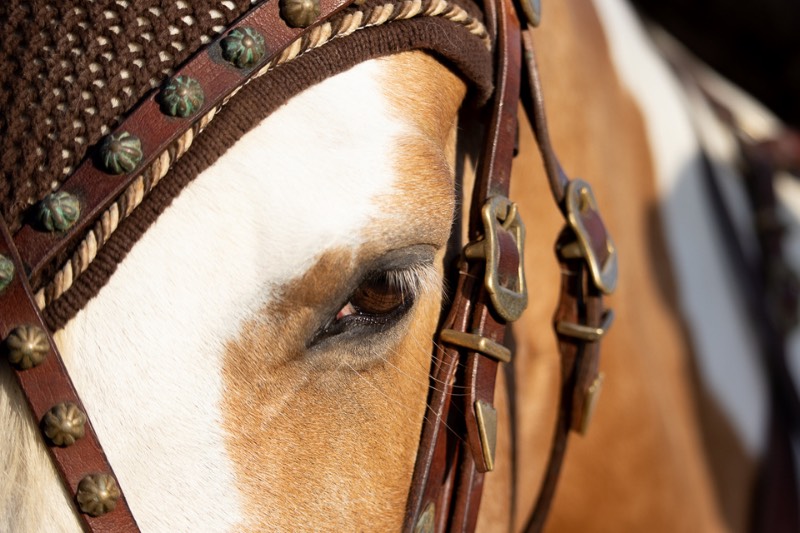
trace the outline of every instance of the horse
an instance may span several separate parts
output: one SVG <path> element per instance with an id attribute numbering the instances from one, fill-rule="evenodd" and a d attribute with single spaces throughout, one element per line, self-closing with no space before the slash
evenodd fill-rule
<path id="1" fill-rule="evenodd" d="M 66 367 L 141 530 L 395 530 L 403 527 L 423 423 L 431 416 L 427 406 L 429 374 L 451 261 L 447 251 L 457 213 L 466 212 L 475 178 L 470 101 L 482 98 L 469 81 L 442 57 L 414 50 L 370 59 L 317 82 L 267 113 L 262 108 L 270 93 L 254 81 L 239 91 L 205 130 L 181 139 L 190 149 L 148 194 L 161 197 L 143 206 L 145 186 L 135 187 L 104 227 L 118 227 L 128 245 L 116 245 L 92 276 L 103 281 L 83 286 L 68 260 L 50 285 L 40 279 L 37 297 Z M 693 389 L 692 351 L 676 294 L 682 290 L 670 265 L 671 248 L 657 208 L 665 181 L 681 175 L 695 148 L 664 68 L 649 50 L 632 15 L 620 1 L 548 3 L 541 27 L 534 32 L 554 146 L 571 174 L 590 178 L 618 248 L 623 282 L 611 300 L 619 319 L 604 341 L 605 390 L 587 435 L 572 439 L 547 531 L 591 530 L 718 531 L 741 528 L 744 518 L 723 513 L 706 455 Z M 513 373 L 499 373 L 495 403 L 498 421 L 495 467 L 487 476 L 476 528 L 485 531 L 521 530 L 533 511 L 545 472 L 558 406 L 560 357 L 550 318 L 558 298 L 559 265 L 553 257 L 553 241 L 565 222 L 549 195 L 543 166 L 530 125 L 520 119 L 518 155 L 514 164 L 511 196 L 527 223 L 524 264 L 531 296 L 528 309 L 513 327 Z M 10 443 L 0 453 L 5 480 L 0 491 L 0 531 L 75 530 L 81 527 L 71 494 L 62 484 L 8 365 L 0 366 L 0 415 Z M 743 462 L 733 492 L 742 502 L 752 487 L 752 463 Z M 195 178 L 178 184 L 172 177 L 218 147 Z M 648 68 L 659 81 L 643 87 L 631 74 L 631 68 Z M 668 138 L 659 133 L 665 121 L 683 133 Z M 325 45 L 343 52 L 346 36 Z M 308 52 L 306 71 L 321 67 Z M 659 109 L 653 108 L 653 85 L 659 88 Z M 123 214 L 144 213 L 126 225 Z M 281 91 L 289 76 L 268 88 Z M 747 352 L 747 338 L 733 352 Z"/>

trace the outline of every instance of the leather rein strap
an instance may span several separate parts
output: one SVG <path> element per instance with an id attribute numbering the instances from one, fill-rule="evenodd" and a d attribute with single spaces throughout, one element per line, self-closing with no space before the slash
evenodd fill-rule
<path id="1" fill-rule="evenodd" d="M 561 361 L 561 396 L 552 447 L 535 510 L 526 527 L 526 532 L 542 531 L 552 501 L 570 431 L 585 432 L 603 381 L 598 369 L 599 343 L 612 323 L 613 313 L 603 308 L 602 295 L 614 291 L 617 274 L 616 249 L 599 215 L 591 187 L 581 180 L 569 180 L 560 165 L 549 140 L 542 93 L 530 32 L 524 21 L 522 29 L 510 0 L 486 0 L 485 9 L 488 27 L 496 23 L 496 79 L 489 126 L 472 199 L 469 236 L 460 265 L 455 295 L 439 337 L 431 372 L 431 391 L 407 507 L 405 532 L 467 532 L 475 530 L 485 474 L 493 468 L 497 416 L 492 402 L 499 363 L 511 361 L 511 352 L 503 345 L 507 324 L 519 317 L 527 303 L 523 256 L 524 228 L 515 204 L 508 200 L 512 162 L 517 130 L 517 104 L 521 98 L 534 130 L 553 195 L 567 222 L 555 246 L 562 273 L 560 298 L 554 318 Z M 538 25 L 538 13 L 527 17 L 527 24 Z M 465 395 L 454 395 L 454 390 L 465 390 Z"/>
<path id="2" fill-rule="evenodd" d="M 528 530 L 540 531 L 551 500 L 570 429 L 584 430 L 599 388 L 598 343 L 610 324 L 610 313 L 604 313 L 601 294 L 613 290 L 616 278 L 616 256 L 587 183 L 567 180 L 550 145 L 529 29 L 521 27 L 510 0 L 485 0 L 485 17 L 496 44 L 495 96 L 488 112 L 488 131 L 472 203 L 469 242 L 460 263 L 456 294 L 439 337 L 431 373 L 432 388 L 406 512 L 405 531 L 474 531 L 485 473 L 493 469 L 497 414 L 493 406 L 496 376 L 500 362 L 510 362 L 511 352 L 503 345 L 507 324 L 518 318 L 527 304 L 523 254 L 524 228 L 515 204 L 508 200 L 520 95 L 534 127 L 553 193 L 568 223 L 556 244 L 562 268 L 562 292 L 555 321 L 562 361 L 562 394 L 554 444 L 540 499 Z M 188 128 L 201 129 L 223 102 L 262 66 L 278 56 L 293 41 L 348 6 L 354 0 L 320 0 L 319 13 L 299 25 L 286 23 L 276 0 L 257 5 L 227 33 L 239 30 L 251 41 L 241 41 L 252 51 L 257 43 L 251 30 L 264 37 L 263 58 L 251 64 L 227 64 L 219 54 L 221 37 L 174 74 L 199 81 L 206 94 L 189 116 L 167 117 L 158 110 L 162 103 L 152 94 L 115 130 L 117 155 L 124 159 L 139 152 L 135 171 L 102 172 L 95 161 L 86 160 L 61 188 L 82 198 L 79 219 L 51 234 L 25 226 L 14 237 L 0 218 L 0 339 L 35 419 L 39 421 L 54 464 L 77 505 L 83 527 L 89 531 L 135 531 L 139 530 L 51 336 L 43 321 L 29 282 L 70 243 L 75 241 L 112 202 L 132 185 L 142 169 L 151 168 L 166 150 L 174 150 Z M 536 10 L 527 5 L 528 21 L 538 23 Z M 54 225 L 58 226 L 65 213 L 53 212 Z M 466 395 L 453 397 L 453 389 L 466 390 Z M 130 136 L 142 140 L 138 148 L 130 143 Z"/>

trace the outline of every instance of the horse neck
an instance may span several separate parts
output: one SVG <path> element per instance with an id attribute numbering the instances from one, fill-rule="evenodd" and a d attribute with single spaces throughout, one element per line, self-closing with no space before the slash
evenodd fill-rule
<path id="1" fill-rule="evenodd" d="M 431 59 L 417 53 L 367 62 L 301 93 L 250 132 L 187 187 L 135 245 L 104 288 L 55 337 L 64 360 L 138 522 L 143 529 L 222 530 L 237 528 L 276 529 L 329 524 L 400 527 L 425 403 L 432 331 L 437 318 L 439 296 L 427 297 L 408 338 L 395 349 L 412 351 L 393 366 L 369 372 L 306 373 L 304 379 L 286 362 L 270 365 L 270 357 L 292 340 L 260 338 L 262 330 L 291 335 L 271 311 L 299 312 L 281 298 L 293 281 L 326 269 L 343 274 L 372 243 L 385 241 L 394 226 L 432 232 L 424 240 L 441 241 L 452 212 L 452 185 L 445 162 L 452 153 L 455 112 L 465 92 L 463 83 Z M 63 489 L 11 375 L 4 367 L 0 376 L 0 421 L 15 441 L 0 452 L 0 465 L 5 476 L 0 492 L 0 530 L 78 529 L 70 498 Z M 249 438 L 235 436 L 254 411 L 260 417 Z M 434 167 L 445 178 L 436 184 L 421 183 Z M 275 438 L 284 446 L 251 451 Z M 250 349 L 233 349 L 243 337 L 254 341 Z M 426 103 L 407 97 L 411 94 L 431 95 Z M 252 464 L 253 456 L 267 459 L 261 464 Z M 370 424 L 378 428 L 376 435 L 368 435 Z M 332 255 L 335 263 L 319 266 Z"/>

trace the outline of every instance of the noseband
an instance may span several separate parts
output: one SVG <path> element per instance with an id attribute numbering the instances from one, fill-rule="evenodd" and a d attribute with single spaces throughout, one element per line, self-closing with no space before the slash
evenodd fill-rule
<path id="1" fill-rule="evenodd" d="M 614 316 L 603 308 L 602 295 L 612 292 L 616 283 L 616 251 L 599 215 L 591 188 L 584 181 L 567 179 L 550 144 L 530 30 L 539 23 L 538 1 L 513 6 L 510 0 L 486 0 L 483 6 L 484 25 L 470 19 L 468 11 L 442 0 L 410 1 L 393 10 L 354 10 L 354 0 L 270 0 L 251 9 L 236 24 L 185 63 L 161 90 L 145 98 L 57 190 L 39 203 L 40 228 L 24 225 L 13 233 L 6 221 L 0 219 L 0 336 L 20 386 L 42 431 L 55 465 L 76 504 L 86 531 L 132 531 L 139 530 L 61 359 L 32 284 L 76 239 L 104 223 L 112 207 L 123 204 L 122 213 L 135 209 L 134 199 L 150 191 L 227 102 L 253 79 L 338 35 L 343 37 L 363 27 L 378 26 L 390 19 L 406 20 L 420 14 L 462 27 L 474 42 L 492 49 L 494 94 L 483 110 L 488 127 L 469 214 L 469 240 L 460 260 L 455 294 L 440 332 L 431 371 L 431 390 L 405 518 L 405 531 L 471 531 L 475 529 L 485 473 L 493 469 L 497 416 L 493 403 L 496 376 L 500 363 L 508 363 L 513 355 L 504 345 L 507 324 L 519 318 L 527 303 L 523 251 L 525 231 L 515 204 L 508 199 L 517 127 L 517 104 L 521 100 L 534 129 L 554 198 L 566 221 L 555 247 L 561 268 L 561 295 L 554 318 L 562 368 L 560 404 L 552 450 L 536 509 L 527 530 L 539 532 L 545 523 L 570 431 L 585 431 L 603 379 L 598 372 L 599 344 Z M 429 42 L 410 46 L 431 49 L 448 56 L 447 43 L 428 36 Z M 459 428 L 467 438 L 455 436 L 448 428 Z M 455 388 L 468 391 L 462 398 L 452 395 Z"/>

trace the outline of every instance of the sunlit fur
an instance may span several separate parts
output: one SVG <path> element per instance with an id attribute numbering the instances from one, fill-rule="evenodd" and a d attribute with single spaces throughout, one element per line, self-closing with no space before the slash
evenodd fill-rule
<path id="1" fill-rule="evenodd" d="M 429 56 L 416 52 L 368 62 L 304 92 L 253 130 L 183 192 L 131 252 L 104 290 L 56 336 L 62 353 L 140 526 L 146 531 L 388 531 L 400 528 L 424 412 L 433 337 L 441 303 L 442 255 L 454 214 L 453 176 L 457 110 L 466 92 L 463 82 Z M 544 24 L 536 35 L 554 144 L 569 172 L 591 180 L 621 254 L 622 282 L 610 303 L 619 317 L 603 348 L 606 386 L 588 436 L 573 438 L 550 521 L 550 531 L 715 531 L 742 526 L 741 517 L 722 510 L 705 455 L 692 387 L 691 346 L 675 294 L 692 295 L 683 267 L 670 268 L 675 213 L 662 203 L 664 181 L 690 163 L 697 145 L 680 136 L 672 150 L 656 138 L 660 130 L 629 76 L 616 79 L 615 66 L 624 71 L 624 49 L 603 34 L 628 35 L 622 3 L 598 0 L 602 19 L 584 0 L 564 0 L 546 5 Z M 529 310 L 515 327 L 517 443 L 511 444 L 507 383 L 501 373 L 495 401 L 501 418 L 496 471 L 488 476 L 478 528 L 487 531 L 518 530 L 531 511 L 549 448 L 558 376 L 558 359 L 550 319 L 557 300 L 558 271 L 551 245 L 563 222 L 549 195 L 531 132 L 523 124 L 512 192 L 528 225 L 526 263 L 531 295 Z M 8 438 L 0 450 L 0 531 L 75 531 L 78 524 L 7 368 L 0 366 L 0 423 Z M 388 254 L 420 248 L 434 260 L 414 267 L 404 283 L 413 285 L 416 304 L 408 315 L 376 336 L 312 343 L 315 333 L 344 306 L 366 267 Z M 674 105 L 675 93 L 665 88 L 661 97 Z M 641 56 L 641 67 L 654 64 L 653 56 Z M 746 494 L 749 479 L 737 479 Z"/>

